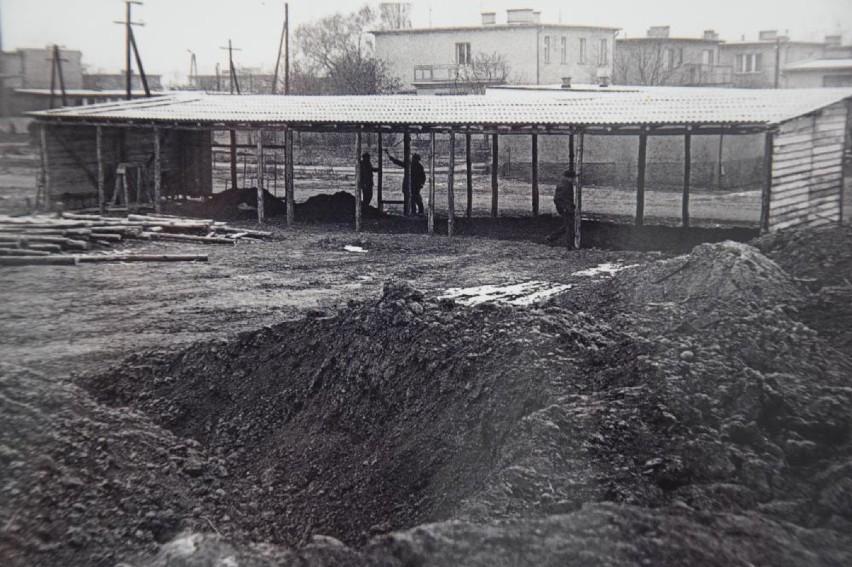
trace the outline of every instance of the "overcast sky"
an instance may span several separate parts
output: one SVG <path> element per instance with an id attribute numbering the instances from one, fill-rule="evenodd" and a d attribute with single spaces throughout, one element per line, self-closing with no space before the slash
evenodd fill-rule
<path id="1" fill-rule="evenodd" d="M 414 0 L 412 4 L 413 27 L 479 24 L 481 11 L 497 11 L 498 24 L 505 22 L 507 8 L 533 8 L 541 10 L 543 22 L 621 27 L 621 37 L 643 35 L 650 25 L 670 25 L 675 36 L 696 36 L 706 29 L 715 29 L 726 40 L 756 39 L 758 31 L 769 29 L 787 30 L 792 39 L 821 40 L 826 34 L 843 33 L 845 43 L 852 43 L 852 0 L 600 0 L 561 2 L 549 0 Z M 135 33 L 147 72 L 164 75 L 164 82 L 180 81 L 189 71 L 190 49 L 196 53 L 200 73 L 212 73 L 217 62 L 224 66 L 228 60 L 225 51 L 220 49 L 231 37 L 235 46 L 243 49 L 235 54 L 238 65 L 273 69 L 284 13 L 284 0 L 146 0 L 142 6 L 134 6 L 134 18 L 146 24 Z M 124 65 L 123 29 L 112 21 L 124 18 L 124 0 L 0 0 L 3 50 L 21 47 L 39 47 L 54 43 L 83 52 L 83 63 L 92 71 L 118 72 Z M 345 0 L 293 0 L 289 3 L 292 27 L 336 12 L 355 10 L 366 2 Z"/>

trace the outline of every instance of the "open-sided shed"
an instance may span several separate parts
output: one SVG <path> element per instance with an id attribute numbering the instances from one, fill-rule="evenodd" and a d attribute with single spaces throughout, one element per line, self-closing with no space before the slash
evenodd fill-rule
<path id="1" fill-rule="evenodd" d="M 105 175 L 126 161 L 150 169 L 156 207 L 162 196 L 175 193 L 201 195 L 210 194 L 212 131 L 230 130 L 232 154 L 236 146 L 235 131 L 283 131 L 288 159 L 285 183 L 288 205 L 294 203 L 292 175 L 292 135 L 294 131 L 354 132 L 353 168 L 360 154 L 362 133 L 403 132 L 405 163 L 409 164 L 411 132 L 429 133 L 434 146 L 435 135 L 449 135 L 450 155 L 454 156 L 456 135 L 487 134 L 492 135 L 492 216 L 498 216 L 498 147 L 500 135 L 532 135 L 532 205 L 534 214 L 538 211 L 537 135 L 564 134 L 572 141 L 565 163 L 577 169 L 580 182 L 577 190 L 578 216 L 582 205 L 582 148 L 584 135 L 639 137 L 636 224 L 644 222 L 645 156 L 648 136 L 681 136 L 685 138 L 683 225 L 689 224 L 690 138 L 703 135 L 765 134 L 765 174 L 760 228 L 767 230 L 841 222 L 843 217 L 843 163 L 850 150 L 852 89 L 761 90 L 664 88 L 609 92 L 596 89 L 565 96 L 490 97 L 486 96 L 333 96 L 329 97 L 177 94 L 157 98 L 32 113 L 41 129 L 41 185 L 48 204 L 64 195 L 96 193 L 102 207 L 107 198 Z M 454 215 L 453 167 L 448 174 L 450 231 Z M 430 229 L 434 215 L 434 174 L 428 199 Z M 258 162 L 263 163 L 263 135 L 256 135 Z M 360 195 L 356 192 L 356 228 L 360 228 Z M 471 192 L 470 165 L 468 160 L 468 204 Z M 258 176 L 258 193 L 262 196 L 263 176 Z M 288 206 L 288 222 L 293 222 L 293 206 Z M 258 218 L 263 221 L 263 207 L 259 203 Z"/>

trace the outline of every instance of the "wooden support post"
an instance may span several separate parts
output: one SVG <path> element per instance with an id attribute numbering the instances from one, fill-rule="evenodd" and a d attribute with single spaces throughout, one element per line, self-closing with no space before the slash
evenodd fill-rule
<path id="1" fill-rule="evenodd" d="M 538 134 L 532 134 L 532 155 L 531 159 L 532 169 L 532 213 L 535 218 L 539 215 L 539 173 L 538 150 Z"/>
<path id="2" fill-rule="evenodd" d="M 97 180 L 98 202 L 98 206 L 100 214 L 105 214 L 106 210 L 105 185 L 103 150 L 103 128 L 100 126 L 96 126 L 96 148 L 97 170 L 96 176 Z"/>
<path id="3" fill-rule="evenodd" d="M 492 195 L 491 218 L 496 219 L 498 215 L 498 179 L 499 157 L 499 147 L 498 134 L 492 134 L 492 170 L 491 175 Z"/>
<path id="4" fill-rule="evenodd" d="M 410 215 L 412 211 L 411 192 L 411 135 L 407 127 L 404 132 L 403 141 L 403 189 L 404 211 L 404 215 Z"/>
<path id="5" fill-rule="evenodd" d="M 644 225 L 644 208 L 645 186 L 646 163 L 647 145 L 647 134 L 643 126 L 639 139 L 638 171 L 637 186 L 636 217 L 634 223 L 638 226 Z"/>
<path id="6" fill-rule="evenodd" d="M 355 163 L 355 202 L 356 206 L 355 213 L 355 228 L 356 232 L 361 230 L 362 205 L 360 164 L 362 144 L 362 135 L 360 129 L 356 134 Z"/>
<path id="7" fill-rule="evenodd" d="M 47 137 L 47 125 L 43 124 L 40 129 L 41 164 L 43 190 L 43 194 L 45 209 L 49 211 L 52 210 L 53 205 L 51 181 L 49 169 L 50 165 Z"/>
<path id="8" fill-rule="evenodd" d="M 576 172 L 575 165 L 575 136 L 573 132 L 569 136 L 569 165 L 568 169 L 572 171 L 572 172 Z"/>
<path id="9" fill-rule="evenodd" d="M 230 167 L 231 189 L 237 189 L 237 142 L 236 131 L 232 129 L 229 131 L 230 137 Z"/>
<path id="10" fill-rule="evenodd" d="M 764 182 L 762 190 L 760 225 L 760 229 L 762 233 L 768 232 L 770 227 L 770 211 L 772 184 L 773 179 L 772 175 L 773 159 L 773 145 L 774 135 L 772 131 L 768 131 L 765 137 L 764 160 Z"/>
<path id="11" fill-rule="evenodd" d="M 580 132 L 577 142 L 576 160 L 577 168 L 575 180 L 575 189 L 576 193 L 575 200 L 575 214 L 574 227 L 575 233 L 573 236 L 575 249 L 580 249 L 582 232 L 581 227 L 582 217 L 583 168 L 584 134 Z"/>
<path id="12" fill-rule="evenodd" d="M 723 151 L 724 135 L 720 133 L 719 138 L 718 154 L 717 165 L 717 188 L 722 191 L 723 185 L 724 170 L 723 167 Z"/>
<path id="13" fill-rule="evenodd" d="M 448 236 L 451 237 L 454 235 L 455 227 L 455 214 L 454 191 L 455 148 L 455 132 L 450 131 L 449 136 L 449 157 L 448 180 L 448 191 L 447 195 L 448 213 Z"/>
<path id="14" fill-rule="evenodd" d="M 682 207 L 682 224 L 683 228 L 689 228 L 689 202 L 691 178 L 691 135 L 688 131 L 684 138 L 684 177 L 683 184 Z"/>
<path id="15" fill-rule="evenodd" d="M 294 137 L 292 129 L 286 127 L 285 132 L 285 193 L 286 215 L 286 226 L 291 227 L 295 221 L 294 175 L 294 166 L 293 162 L 294 150 L 293 145 L 294 141 Z"/>
<path id="16" fill-rule="evenodd" d="M 383 212 L 383 135 L 380 131 L 377 135 L 377 151 L 378 155 L 377 157 L 378 161 L 377 174 L 377 206 L 379 211 Z"/>
<path id="17" fill-rule="evenodd" d="M 259 224 L 263 223 L 265 219 L 264 202 L 264 192 L 263 139 L 263 130 L 257 130 L 257 147 L 256 151 L 257 169 L 257 219 Z"/>
<path id="18" fill-rule="evenodd" d="M 472 214 L 473 187 L 472 180 L 472 166 L 471 143 L 471 135 L 468 131 L 465 135 L 466 153 L 466 176 L 467 192 L 466 215 L 467 218 L 471 218 Z"/>
<path id="19" fill-rule="evenodd" d="M 155 213 L 161 213 L 161 188 L 162 166 L 161 147 L 160 132 L 158 127 L 154 127 L 153 131 L 154 145 L 154 166 L 153 193 L 154 209 Z"/>
<path id="20" fill-rule="evenodd" d="M 427 219 L 427 229 L 429 234 L 434 234 L 435 206 L 435 133 L 430 131 L 430 171 Z"/>

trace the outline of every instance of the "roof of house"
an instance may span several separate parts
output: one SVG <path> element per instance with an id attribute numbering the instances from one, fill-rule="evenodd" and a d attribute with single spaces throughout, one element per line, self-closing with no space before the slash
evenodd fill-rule
<path id="1" fill-rule="evenodd" d="M 122 97 L 126 95 L 126 89 L 66 89 L 66 96 L 78 97 L 101 98 L 105 98 Z M 43 96 L 52 96 L 61 97 L 62 92 L 58 89 L 51 91 L 51 89 L 23 88 L 17 88 L 13 92 L 20 94 Z M 135 97 L 145 96 L 144 90 L 134 89 L 131 94 Z M 152 96 L 160 96 L 164 94 L 162 91 L 152 89 Z"/>
<path id="2" fill-rule="evenodd" d="M 656 89 L 647 87 L 634 91 L 553 91 L 551 95 L 518 96 L 427 96 L 405 95 L 366 96 L 293 96 L 196 94 L 184 93 L 153 98 L 34 112 L 29 113 L 42 121 L 95 123 L 160 124 L 215 127 L 243 125 L 248 127 L 290 125 L 306 128 L 328 126 L 355 128 L 363 126 L 442 128 L 472 126 L 520 128 L 529 127 L 600 127 L 688 125 L 745 125 L 764 128 L 813 112 L 852 96 L 852 89 L 710 89 L 665 87 Z"/>
<path id="3" fill-rule="evenodd" d="M 617 27 L 586 25 L 579 25 L 539 22 L 521 22 L 510 24 L 501 24 L 458 26 L 432 27 L 428 28 L 414 28 L 379 30 L 370 30 L 368 33 L 378 36 L 385 35 L 397 35 L 460 32 L 469 32 L 492 31 L 496 30 L 505 31 L 517 29 L 544 28 L 557 28 L 567 30 L 596 30 L 613 32 L 622 29 Z"/>
<path id="4" fill-rule="evenodd" d="M 789 64 L 783 67 L 783 71 L 787 72 L 790 71 L 810 71 L 833 70 L 852 70 L 852 58 L 844 58 L 840 59 L 822 59 L 800 62 Z"/>

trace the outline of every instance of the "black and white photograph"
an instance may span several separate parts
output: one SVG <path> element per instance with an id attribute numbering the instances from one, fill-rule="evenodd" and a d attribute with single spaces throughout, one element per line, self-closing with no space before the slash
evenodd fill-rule
<path id="1" fill-rule="evenodd" d="M 849 0 L 598 0 L 594 2 L 543 0 L 0 0 L 0 566 L 16 567 L 847 567 L 852 561 L 852 4 Z"/>

